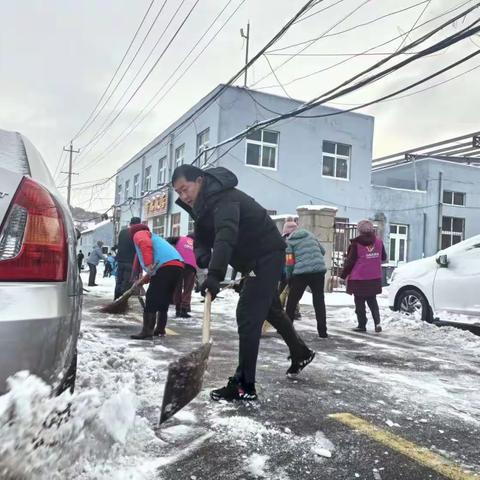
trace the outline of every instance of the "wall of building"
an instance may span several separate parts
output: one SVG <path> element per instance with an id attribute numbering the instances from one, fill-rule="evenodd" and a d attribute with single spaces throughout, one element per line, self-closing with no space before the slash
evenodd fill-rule
<path id="1" fill-rule="evenodd" d="M 372 150 L 374 118 L 370 116 L 350 113 L 340 115 L 318 118 L 287 120 L 274 125 L 269 129 L 279 132 L 278 161 L 276 170 L 246 166 L 246 140 L 242 141 L 219 161 L 219 165 L 225 166 L 236 173 L 239 179 L 239 188 L 251 195 L 266 208 L 281 213 L 295 210 L 298 205 L 320 203 L 338 207 L 338 216 L 347 217 L 355 221 L 367 216 L 370 206 L 370 193 Z M 256 103 L 243 88 L 231 88 L 219 99 L 220 111 L 220 140 L 226 139 L 244 129 L 255 121 L 270 118 L 275 115 Z M 327 140 L 352 145 L 349 180 L 345 180 L 322 176 L 322 140 Z M 298 107 L 301 103 L 287 98 L 256 92 L 250 92 L 258 102 L 274 112 L 286 112 Z M 337 113 L 339 110 L 321 106 L 307 113 L 313 115 Z M 221 155 L 230 145 L 222 149 Z"/>
<path id="2" fill-rule="evenodd" d="M 82 250 L 82 252 L 86 255 L 90 252 L 97 243 L 97 241 L 102 241 L 105 247 L 111 248 L 115 244 L 114 237 L 114 228 L 113 223 L 109 221 L 93 229 L 89 229 L 83 232 L 78 243 L 78 250 Z"/>

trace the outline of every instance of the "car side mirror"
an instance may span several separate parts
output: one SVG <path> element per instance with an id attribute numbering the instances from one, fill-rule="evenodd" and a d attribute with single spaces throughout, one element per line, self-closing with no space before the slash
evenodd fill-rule
<path id="1" fill-rule="evenodd" d="M 444 254 L 437 257 L 436 261 L 438 265 L 442 268 L 447 268 L 449 264 L 448 257 L 448 256 Z"/>

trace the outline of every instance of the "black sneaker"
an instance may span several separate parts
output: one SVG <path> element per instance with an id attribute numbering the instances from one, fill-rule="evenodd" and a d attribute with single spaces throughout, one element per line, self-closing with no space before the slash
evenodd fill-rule
<path id="1" fill-rule="evenodd" d="M 382 328 L 380 324 L 376 324 L 378 325 L 375 325 L 375 331 L 376 333 L 380 333 L 382 332 Z"/>
<path id="2" fill-rule="evenodd" d="M 365 332 L 367 331 L 365 327 L 356 327 L 352 329 L 352 331 L 357 332 Z"/>
<path id="3" fill-rule="evenodd" d="M 226 386 L 212 391 L 210 393 L 212 400 L 217 401 L 223 400 L 228 401 L 240 400 L 241 401 L 252 401 L 257 400 L 257 396 L 254 384 L 250 385 L 241 385 L 235 377 L 230 377 L 228 382 Z"/>
<path id="4" fill-rule="evenodd" d="M 307 357 L 300 361 L 289 358 L 292 362 L 291 365 L 287 371 L 286 374 L 288 377 L 293 378 L 297 377 L 301 372 L 308 364 L 312 362 L 316 354 L 316 352 L 310 349 Z"/>

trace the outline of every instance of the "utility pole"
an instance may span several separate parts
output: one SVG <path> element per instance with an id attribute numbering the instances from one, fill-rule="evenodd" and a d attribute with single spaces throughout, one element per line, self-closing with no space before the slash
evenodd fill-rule
<path id="1" fill-rule="evenodd" d="M 246 39 L 246 48 L 245 63 L 245 67 L 248 65 L 249 57 L 249 51 L 250 31 L 250 24 L 248 20 L 246 34 L 244 32 L 243 28 L 240 29 L 240 33 L 242 38 Z M 244 87 L 247 87 L 247 68 L 245 68 L 244 76 Z"/>
<path id="2" fill-rule="evenodd" d="M 78 153 L 81 151 L 79 150 L 74 150 L 72 144 L 72 142 L 70 142 L 70 146 L 67 150 L 64 146 L 63 150 L 70 153 L 69 154 L 69 165 L 68 172 L 62 172 L 60 173 L 65 173 L 68 175 L 67 196 L 67 202 L 70 209 L 71 206 L 70 202 L 71 196 L 71 179 L 74 174 L 78 175 L 77 173 L 73 173 L 72 170 L 72 154 L 74 153 Z"/>

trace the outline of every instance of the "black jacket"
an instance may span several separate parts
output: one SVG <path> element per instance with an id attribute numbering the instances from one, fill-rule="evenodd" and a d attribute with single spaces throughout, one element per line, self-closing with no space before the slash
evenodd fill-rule
<path id="1" fill-rule="evenodd" d="M 229 263 L 238 271 L 246 273 L 252 270 L 258 258 L 273 251 L 286 249 L 286 245 L 277 228 L 265 209 L 261 206 L 250 196 L 235 188 L 238 183 L 237 177 L 230 171 L 222 166 L 206 170 L 203 184 L 193 209 L 179 199 L 175 202 L 188 212 L 195 221 L 195 254 L 199 268 L 209 268 L 209 274 L 213 275 L 219 280 L 223 280 Z"/>
<path id="2" fill-rule="evenodd" d="M 127 228 L 123 228 L 120 232 L 118 237 L 118 241 L 117 245 L 118 249 L 116 256 L 116 261 L 120 263 L 127 263 L 131 265 L 133 264 L 134 259 L 136 251 L 133 240 Z"/>

